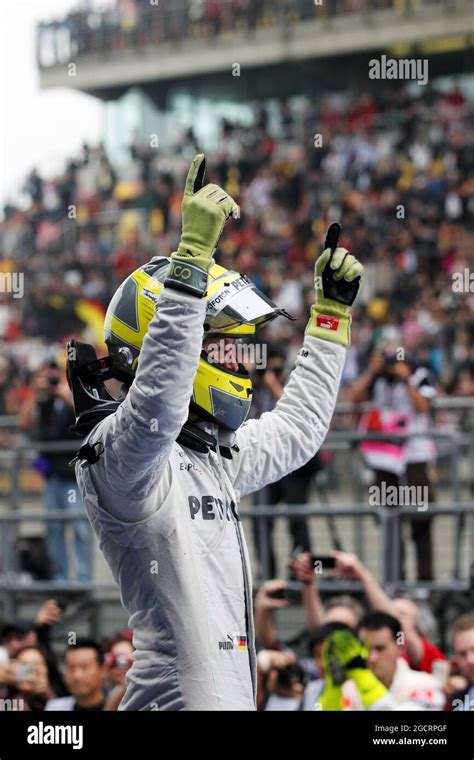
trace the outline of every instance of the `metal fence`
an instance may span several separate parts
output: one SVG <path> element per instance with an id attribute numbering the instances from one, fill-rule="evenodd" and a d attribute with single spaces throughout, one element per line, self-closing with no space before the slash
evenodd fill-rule
<path id="1" fill-rule="evenodd" d="M 350 548 L 364 560 L 367 554 L 364 538 L 363 520 L 370 519 L 378 534 L 376 549 L 380 557 L 379 567 L 382 583 L 399 587 L 408 583 L 401 580 L 400 555 L 400 523 L 404 518 L 417 519 L 427 514 L 414 507 L 368 507 L 367 487 L 358 476 L 360 465 L 358 445 L 365 440 L 406 441 L 409 436 L 401 436 L 359 433 L 353 430 L 336 430 L 328 434 L 321 451 L 335 454 L 322 489 L 318 489 L 318 503 L 296 506 L 242 505 L 241 518 L 256 521 L 257 531 L 256 551 L 264 578 L 269 577 L 269 518 L 300 518 L 350 521 Z M 474 501 L 472 497 L 474 450 L 474 431 L 466 433 L 433 430 L 429 435 L 437 444 L 443 466 L 443 484 L 447 498 L 429 506 L 428 516 L 435 520 L 449 516 L 453 522 L 451 554 L 452 562 L 450 577 L 444 584 L 445 589 L 468 587 L 469 579 L 466 569 L 474 557 Z M 47 512 L 23 508 L 25 495 L 20 483 L 21 469 L 36 451 L 71 451 L 71 457 L 78 447 L 78 441 L 69 441 L 53 443 L 17 443 L 9 450 L 0 451 L 0 471 L 8 472 L 11 486 L 8 492 L 0 496 L 0 507 L 3 500 L 4 508 L 0 512 L 0 593 L 20 594 L 26 587 L 19 573 L 18 540 L 25 525 L 37 524 L 44 533 L 49 520 L 69 522 L 85 517 L 83 512 Z M 474 407 L 474 399 L 438 399 L 435 406 L 441 409 L 465 409 Z M 104 590 L 115 588 L 99 582 L 84 585 L 71 582 L 63 585 L 72 590 Z M 27 580 L 28 586 L 46 594 L 58 589 L 58 583 Z M 339 403 L 335 414 L 348 414 L 361 408 Z M 338 482 L 338 467 L 343 472 L 344 482 Z M 439 588 L 439 583 L 425 584 L 427 588 Z M 7 427 L 0 418 L 0 432 Z M 9 428 L 15 422 L 12 416 L 8 421 Z"/>

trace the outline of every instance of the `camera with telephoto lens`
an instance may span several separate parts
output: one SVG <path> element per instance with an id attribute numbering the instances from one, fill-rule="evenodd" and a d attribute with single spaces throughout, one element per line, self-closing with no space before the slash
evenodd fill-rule
<path id="1" fill-rule="evenodd" d="M 386 371 L 391 369 L 397 362 L 398 361 L 395 353 L 389 352 L 384 352 L 383 355 L 383 369 Z"/>
<path id="2" fill-rule="evenodd" d="M 278 670 L 277 681 L 279 687 L 286 690 L 291 689 L 293 685 L 298 684 L 306 685 L 308 678 L 306 673 L 302 667 L 296 663 L 293 663 Z"/>

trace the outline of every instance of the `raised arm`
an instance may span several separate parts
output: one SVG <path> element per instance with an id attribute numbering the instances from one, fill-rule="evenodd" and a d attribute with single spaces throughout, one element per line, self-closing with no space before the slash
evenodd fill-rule
<path id="1" fill-rule="evenodd" d="M 136 377 L 126 397 L 113 416 L 106 419 L 91 437 L 91 442 L 101 441 L 104 451 L 98 462 L 91 466 L 91 477 L 104 500 L 111 502 L 104 505 L 113 512 L 117 501 L 114 495 L 129 496 L 137 501 L 143 500 L 161 478 L 173 445 L 187 417 L 193 382 L 197 369 L 202 340 L 205 311 L 205 301 L 165 287 L 160 296 L 140 353 Z M 110 488 L 110 498 L 106 496 Z"/>
<path id="2" fill-rule="evenodd" d="M 317 580 L 310 554 L 306 552 L 298 555 L 290 561 L 290 567 L 298 580 L 302 582 L 302 599 L 307 627 L 311 632 L 323 624 L 325 611 L 322 603 L 317 584 Z"/>
<path id="3" fill-rule="evenodd" d="M 177 251 L 172 254 L 169 270 L 141 349 L 135 378 L 125 399 L 115 413 L 101 424 L 91 438 L 91 443 L 102 441 L 104 451 L 98 462 L 91 466 L 91 477 L 107 508 L 123 519 L 123 508 L 131 519 L 139 519 L 147 509 L 142 503 L 163 475 L 173 445 L 187 417 L 202 344 L 206 302 L 203 297 L 207 292 L 208 271 L 213 262 L 213 254 L 225 223 L 231 214 L 236 215 L 238 208 L 232 198 L 216 185 L 202 186 L 205 170 L 205 156 L 199 153 L 195 158 L 188 173 L 182 206 L 183 226 L 181 240 Z M 122 505 L 116 494 L 127 498 Z"/>
<path id="4" fill-rule="evenodd" d="M 315 285 L 316 297 L 306 329 L 303 347 L 298 356 L 295 368 L 285 389 L 274 410 L 244 424 L 237 434 L 236 443 L 239 450 L 225 465 L 235 485 L 236 492 L 242 496 L 257 490 L 299 468 L 315 455 L 327 433 L 333 413 L 345 359 L 345 350 L 350 341 L 350 307 L 357 296 L 363 275 L 363 267 L 346 249 L 337 247 L 338 233 L 334 236 L 334 229 L 340 225 L 331 225 L 323 254 L 317 259 L 315 267 Z"/>

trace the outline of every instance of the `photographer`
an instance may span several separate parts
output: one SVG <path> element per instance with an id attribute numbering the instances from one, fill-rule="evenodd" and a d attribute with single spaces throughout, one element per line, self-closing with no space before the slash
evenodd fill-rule
<path id="1" fill-rule="evenodd" d="M 48 667 L 48 679 L 55 695 L 61 696 L 67 693 L 62 676 L 56 663 L 56 659 L 50 641 L 52 627 L 61 621 L 64 605 L 54 599 L 48 599 L 43 603 L 38 611 L 34 620 L 19 620 L 7 622 L 0 626 L 0 697 L 5 697 L 7 689 L 15 687 L 16 681 L 14 661 L 18 653 L 26 649 L 39 649 L 46 659 Z"/>
<path id="2" fill-rule="evenodd" d="M 307 680 L 307 675 L 302 667 L 297 663 L 294 655 L 286 652 L 262 650 L 257 654 L 258 678 L 258 709 L 266 711 L 293 711 L 302 709 L 302 702 Z"/>
<path id="3" fill-rule="evenodd" d="M 108 711 L 116 711 L 120 702 L 126 691 L 126 683 L 125 678 L 127 673 L 134 661 L 133 655 L 134 649 L 132 641 L 132 632 L 127 630 L 119 633 L 110 641 L 106 649 L 105 662 L 107 676 L 105 684 L 108 690 L 106 703 L 104 709 Z"/>
<path id="4" fill-rule="evenodd" d="M 423 617 L 421 608 L 410 599 L 402 598 L 391 599 L 377 581 L 374 576 L 355 554 L 332 550 L 331 555 L 335 561 L 335 568 L 332 574 L 337 577 L 359 582 L 364 593 L 364 601 L 371 610 L 386 613 L 399 619 L 404 636 L 405 645 L 403 655 L 411 669 L 431 673 L 434 662 L 446 659 L 445 655 L 428 637 L 428 632 L 423 629 Z M 332 597 L 323 604 L 320 597 L 317 581 L 310 555 L 303 553 L 292 560 L 292 565 L 296 578 L 303 583 L 302 591 L 303 603 L 308 628 L 312 631 L 331 622 L 345 623 L 355 630 L 358 626 L 364 610 L 355 598 L 344 595 Z"/>
<path id="5" fill-rule="evenodd" d="M 24 403 L 20 410 L 19 417 L 19 428 L 27 433 L 32 433 L 39 442 L 57 442 L 76 438 L 69 428 L 74 424 L 75 419 L 70 392 L 65 379 L 55 362 L 51 362 L 37 372 L 33 380 L 34 393 Z M 72 457 L 72 452 L 57 451 L 41 453 L 35 464 L 46 480 L 44 499 L 46 511 L 81 511 L 82 503 L 73 472 L 68 464 Z M 58 521 L 48 521 L 48 550 L 51 558 L 53 571 L 52 579 L 56 581 L 65 581 L 69 580 L 68 561 L 65 537 L 65 523 Z M 74 522 L 77 579 L 82 582 L 90 581 L 89 536 L 90 530 L 86 520 L 79 520 Z"/>
<path id="6" fill-rule="evenodd" d="M 398 350 L 388 346 L 383 350 L 376 348 L 370 358 L 367 370 L 363 373 L 350 389 L 349 400 L 356 402 L 373 401 L 373 408 L 361 419 L 361 430 L 370 433 L 418 435 L 400 442 L 370 440 L 362 443 L 361 448 L 367 463 L 375 472 L 375 484 L 381 493 L 385 492 L 384 488 L 399 487 L 404 477 L 409 487 L 414 486 L 427 492 L 429 505 L 433 503 L 434 495 L 427 466 L 435 457 L 436 452 L 434 443 L 429 437 L 431 401 L 437 395 L 431 371 L 422 365 L 413 369 L 407 361 L 398 359 Z M 411 534 L 416 550 L 418 580 L 431 580 L 433 576 L 433 564 L 431 530 L 431 517 L 416 518 L 411 519 Z M 404 562 L 403 541 L 401 541 L 401 576 L 404 577 Z M 418 434 L 427 432 L 426 437 Z"/>
<path id="7" fill-rule="evenodd" d="M 27 645 L 15 652 L 9 664 L 10 679 L 6 694 L 6 700 L 15 700 L 19 710 L 32 711 L 44 711 L 47 701 L 66 694 L 65 688 L 55 688 L 54 683 L 58 681 L 58 673 L 53 660 L 48 652 L 39 646 Z"/>
<path id="8" fill-rule="evenodd" d="M 460 677 L 456 679 L 458 688 L 460 680 L 464 679 L 464 686 L 450 695 L 450 705 L 452 710 L 461 710 L 474 711 L 474 613 L 466 613 L 455 620 L 450 633 L 450 642 L 453 655 L 453 664 Z"/>

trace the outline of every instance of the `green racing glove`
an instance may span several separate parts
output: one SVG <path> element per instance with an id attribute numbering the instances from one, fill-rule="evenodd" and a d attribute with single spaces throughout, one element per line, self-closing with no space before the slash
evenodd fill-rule
<path id="1" fill-rule="evenodd" d="M 306 329 L 305 334 L 309 335 L 346 346 L 350 345 L 350 329 L 351 319 L 350 308 L 356 299 L 363 280 L 364 268 L 362 264 L 344 248 L 339 248 L 338 243 L 341 227 L 337 222 L 329 227 L 323 252 L 316 261 L 314 273 L 316 296 L 315 304 L 311 308 L 311 313 Z"/>
<path id="2" fill-rule="evenodd" d="M 343 711 L 343 698 L 342 685 L 335 685 L 330 676 L 326 675 L 325 678 L 325 684 L 322 692 L 319 698 L 318 703 L 319 708 L 323 711 Z"/>
<path id="3" fill-rule="evenodd" d="M 204 154 L 197 154 L 192 163 L 187 176 L 182 205 L 182 236 L 177 251 L 171 254 L 171 264 L 165 282 L 165 286 L 193 294 L 200 297 L 204 296 L 207 290 L 208 270 L 214 262 L 213 255 L 227 219 L 231 216 L 238 218 L 240 214 L 239 207 L 231 197 L 216 184 L 203 185 L 206 167 L 206 159 Z"/>
<path id="4" fill-rule="evenodd" d="M 329 672 L 334 685 L 340 684 L 349 679 L 355 684 L 364 707 L 369 708 L 386 695 L 388 690 L 367 666 L 366 660 L 368 653 L 365 647 L 355 634 L 348 630 L 337 630 L 328 636 L 324 643 L 322 655 L 325 671 Z"/>

